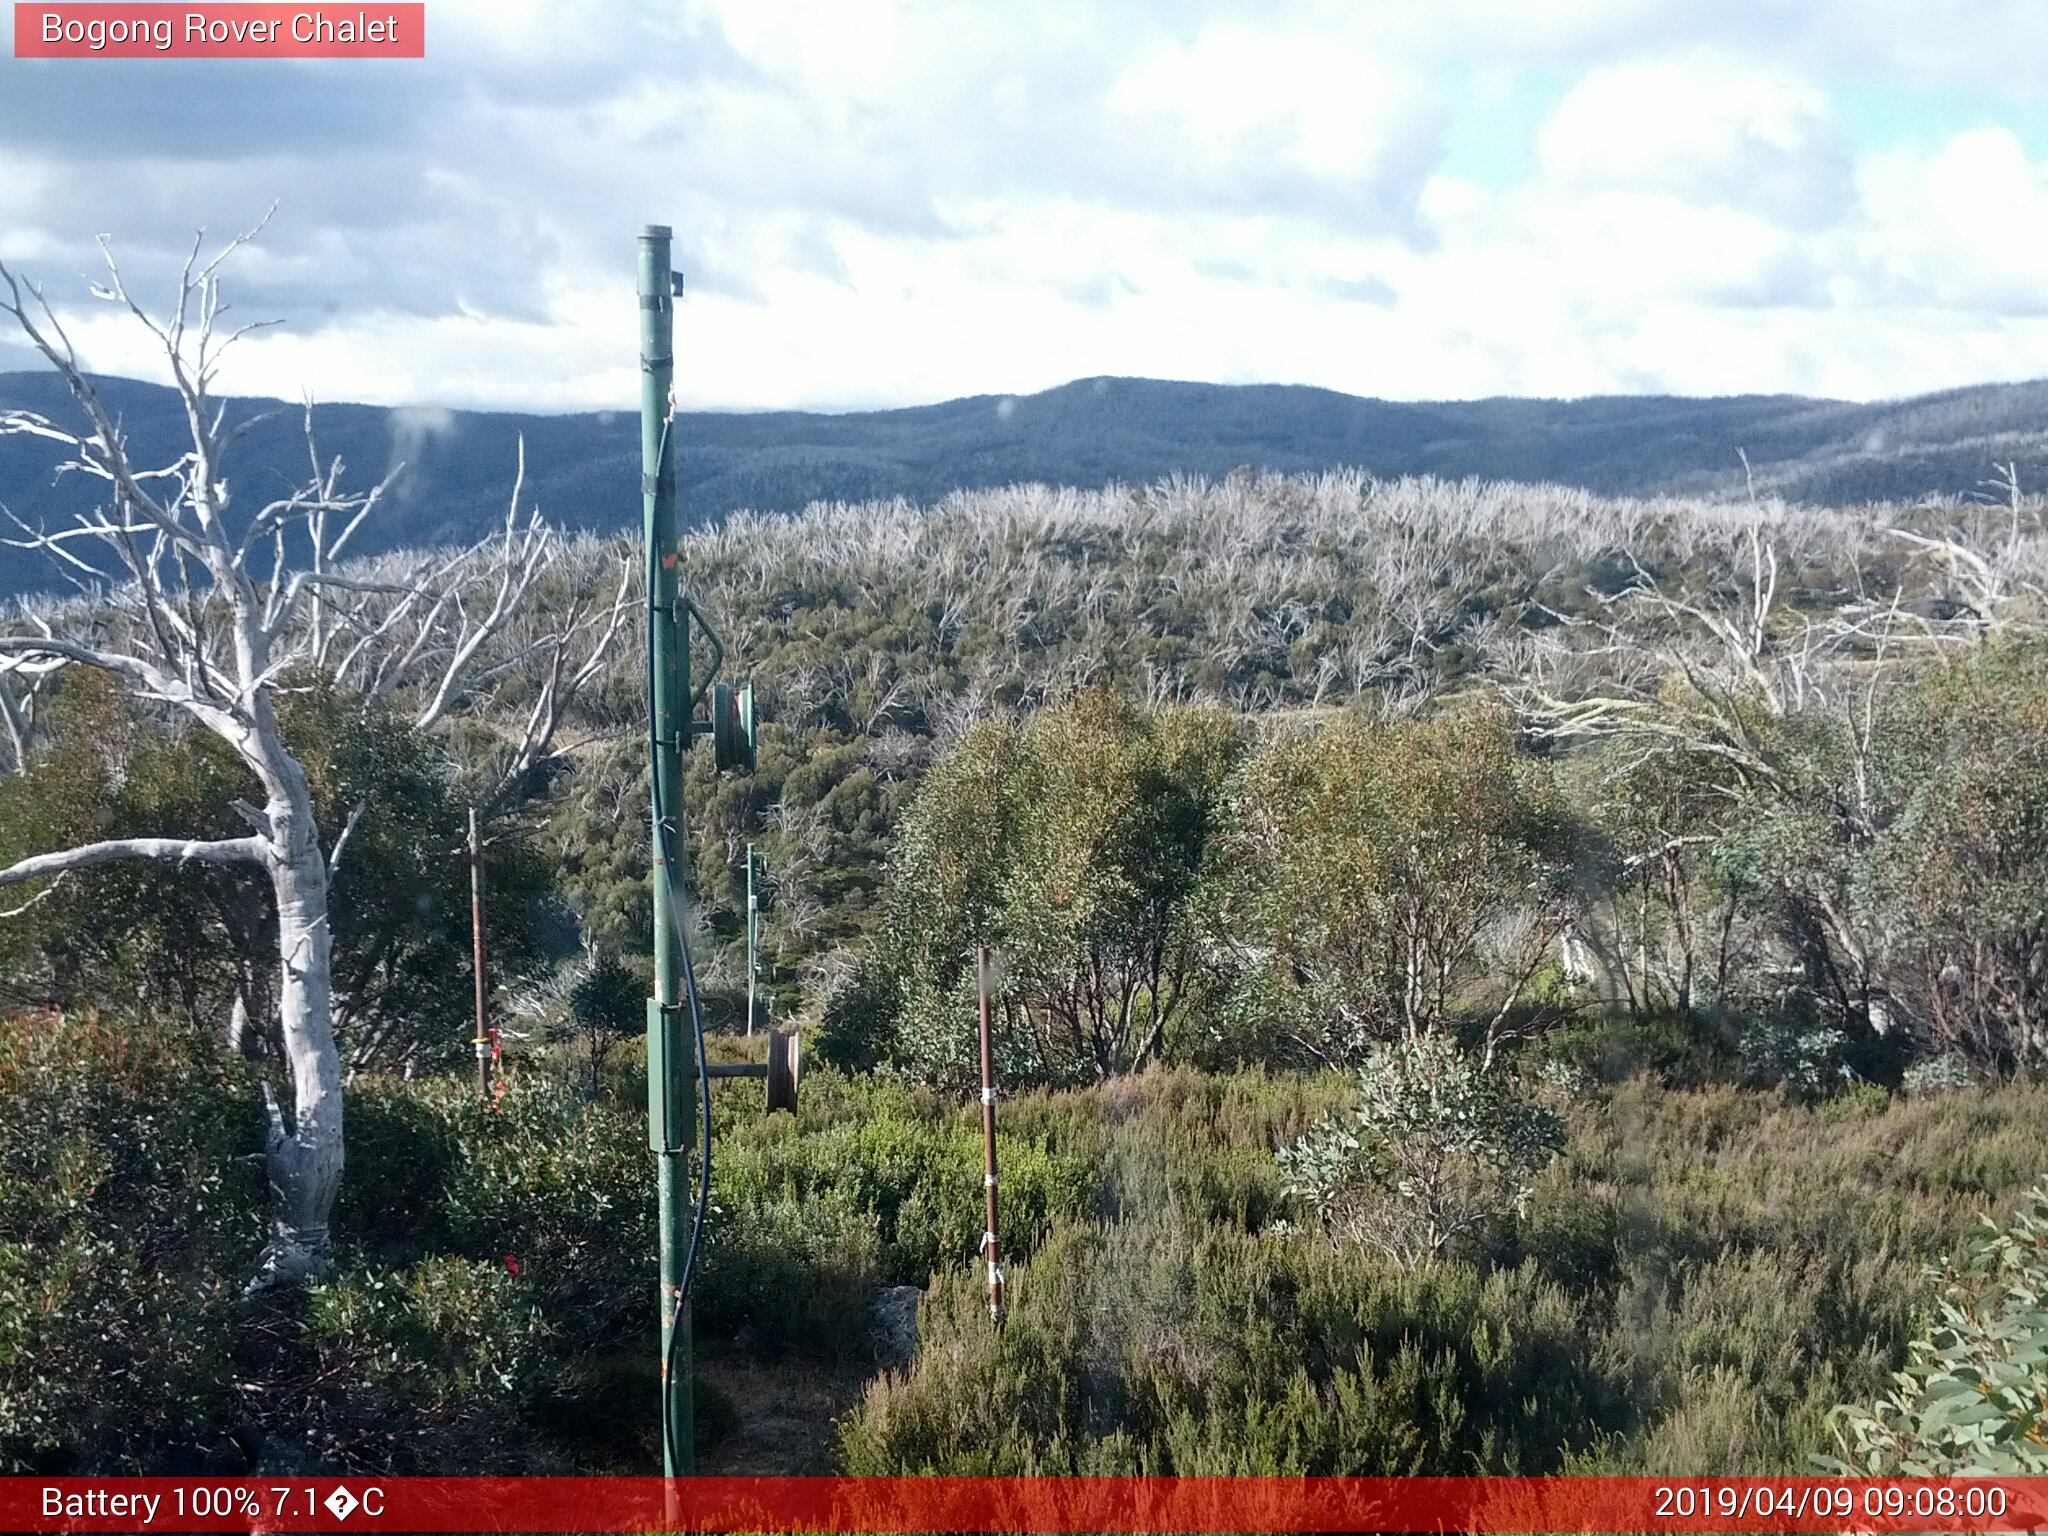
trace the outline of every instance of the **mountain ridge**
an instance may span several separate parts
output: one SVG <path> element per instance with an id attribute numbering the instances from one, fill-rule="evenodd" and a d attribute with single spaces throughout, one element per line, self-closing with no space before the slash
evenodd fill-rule
<path id="1" fill-rule="evenodd" d="M 1827 505 L 1976 492 L 2002 462 L 2017 461 L 2024 485 L 2048 474 L 2048 380 L 1972 386 L 1893 401 L 1862 403 L 1792 395 L 1519 397 L 1433 402 L 1373 400 L 1311 385 L 1220 384 L 1097 376 L 1028 395 L 989 394 L 863 413 L 686 411 L 680 418 L 679 490 L 690 521 L 713 520 L 735 510 L 794 511 L 815 500 L 935 499 L 949 491 L 1029 481 L 1087 486 L 1151 481 L 1174 473 L 1219 477 L 1239 465 L 1289 473 L 1352 466 L 1374 474 L 1560 482 L 1603 494 L 1738 496 L 1749 490 Z M 630 409 L 551 415 L 333 403 L 313 407 L 322 456 L 341 455 L 356 486 L 368 486 L 404 460 L 387 515 L 362 551 L 473 539 L 503 518 L 520 437 L 526 444 L 527 495 L 561 526 L 606 533 L 638 522 L 638 414 Z M 224 402 L 231 423 L 274 412 L 239 444 L 227 478 L 246 504 L 303 478 L 302 406 L 239 397 Z M 0 443 L 0 502 L 28 521 L 57 526 L 90 502 L 91 483 L 57 475 L 55 446 L 19 436 Z M 110 376 L 95 381 L 145 463 L 167 462 L 180 452 L 184 418 L 170 389 Z M 0 404 L 74 422 L 77 411 L 54 372 L 0 372 Z M 0 597 L 53 585 L 54 575 L 33 552 L 0 547 Z"/>

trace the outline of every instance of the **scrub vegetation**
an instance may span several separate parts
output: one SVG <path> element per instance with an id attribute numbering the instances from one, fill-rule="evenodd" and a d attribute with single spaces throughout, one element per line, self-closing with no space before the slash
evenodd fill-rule
<path id="1" fill-rule="evenodd" d="M 853 1472 L 1809 1472 L 1831 1456 L 1861 1468 L 2037 1467 L 2043 1067 L 2048 1065 L 2048 545 L 2039 504 L 2010 478 L 1977 501 L 1913 507 L 1609 500 L 1553 487 L 1243 476 L 1086 493 L 1034 487 L 731 520 L 685 540 L 684 568 L 761 697 L 758 771 L 689 778 L 698 965 L 720 1056 L 742 1056 L 744 843 L 765 855 L 764 986 L 813 1061 L 795 1116 L 766 1116 L 751 1084 L 717 1088 L 714 1216 L 695 1301 L 704 1450 L 735 1471 L 792 1468 L 745 1452 L 762 1379 L 818 1386 L 842 1409 L 822 1463 Z M 11 885 L 0 929 L 0 1469 L 645 1470 L 654 1464 L 653 1211 L 636 1012 L 649 925 L 639 658 L 626 645 L 583 682 L 544 755 L 494 795 L 541 685 L 514 668 L 429 729 L 403 687 L 373 701 L 329 680 L 284 686 L 276 716 L 324 846 L 352 826 L 329 903 L 347 1146 L 325 1278 L 251 1291 L 243 1282 L 265 1235 L 263 1087 L 284 1070 L 264 982 L 277 957 L 269 884 L 234 866 L 114 864 Z M 78 666 L 7 672 L 0 866 L 86 838 L 227 837 L 244 770 L 206 731 Z M 994 948 L 1008 1324 L 991 1328 L 975 1256 L 982 1224 L 972 955 Z M 480 1096 L 469 1051 L 467 805 L 485 803 L 488 983 L 509 1047 L 502 1095 Z M 625 545 L 564 542 L 529 596 L 539 634 L 619 585 Z M 917 1359 L 877 1371 L 868 1308 L 892 1284 L 923 1291 Z M 107 599 L 35 603 L 23 622 L 91 634 Z"/>

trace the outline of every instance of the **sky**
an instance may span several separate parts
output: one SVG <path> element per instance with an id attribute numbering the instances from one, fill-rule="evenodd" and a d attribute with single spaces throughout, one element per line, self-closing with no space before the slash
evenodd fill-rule
<path id="1" fill-rule="evenodd" d="M 232 392 L 394 404 L 551 411 L 631 408 L 637 399 L 633 248 L 643 223 L 671 224 L 688 290 L 677 312 L 680 398 L 694 408 L 860 409 L 1037 390 L 1096 374 L 1315 385 L 1392 399 L 1785 392 L 1868 400 L 2048 373 L 2048 6 L 2032 0 L 1202 0 L 430 0 L 424 61 L 17 60 L 0 50 L 0 261 L 40 282 L 97 370 L 160 377 L 136 327 L 90 294 L 104 233 L 138 297 L 168 296 L 196 230 L 213 242 L 275 214 L 226 271 L 236 317 L 280 322 L 236 344 L 221 380 Z M 7 335 L 0 370 L 31 362 Z"/>

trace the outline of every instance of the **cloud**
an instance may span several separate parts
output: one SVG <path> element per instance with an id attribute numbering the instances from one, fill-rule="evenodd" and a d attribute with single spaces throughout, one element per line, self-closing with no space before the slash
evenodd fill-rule
<path id="1" fill-rule="evenodd" d="M 1709 52 L 1604 67 L 1591 72 L 1570 89 L 1540 132 L 1537 149 L 1540 174 L 1561 189 L 1586 193 L 1620 192 L 1662 195 L 1690 205 L 1751 211 L 1785 227 L 1812 228 L 1832 222 L 1848 209 L 1855 193 L 1847 147 L 1831 121 L 1827 98 L 1817 86 L 1788 70 Z"/>
<path id="2" fill-rule="evenodd" d="M 1356 227 L 1405 228 L 1425 174 L 1441 153 L 1442 115 L 1417 72 L 1391 64 L 1384 55 L 1329 35 L 1231 20 L 1206 26 L 1187 42 L 1168 40 L 1141 56 L 1111 84 L 1104 106 L 1126 142 L 1139 145 L 1154 176 L 1168 165 L 1180 167 L 1181 181 L 1199 191 L 1204 207 L 1295 212 Z"/>
<path id="3" fill-rule="evenodd" d="M 450 438 L 456 431 L 457 419 L 451 409 L 435 406 L 402 406 L 391 411 L 387 417 L 391 439 L 390 455 L 380 479 L 389 479 L 405 464 L 417 462 L 425 448 L 432 442 Z M 406 500 L 408 481 L 400 475 L 393 484 L 396 500 Z"/>
<path id="4" fill-rule="evenodd" d="M 1905 151 L 1873 158 L 1861 177 L 1869 224 L 1857 243 L 1855 281 L 1869 304 L 1929 308 L 1987 315 L 2048 316 L 2048 274 L 2040 255 L 2048 246 L 2048 164 L 2030 160 L 2016 134 L 1994 127 L 1957 134 L 1931 152 Z"/>
<path id="5" fill-rule="evenodd" d="M 129 324 L 83 297 L 108 230 L 138 295 L 168 295 L 196 225 L 227 234 L 279 201 L 278 217 L 231 271 L 238 316 L 287 322 L 239 347 L 226 382 L 247 393 L 524 409 L 631 408 L 633 234 L 648 219 L 677 229 L 684 398 L 694 405 L 854 407 L 1017 392 L 1098 374 L 1286 380 L 1402 397 L 1656 389 L 1887 393 L 2043 372 L 2048 188 L 2008 61 L 2048 47 L 2048 9 L 2006 1 L 1824 0 L 1683 7 L 1664 0 L 1442 1 L 1056 0 L 1005 10 L 963 0 L 695 0 L 661 8 L 613 0 L 435 0 L 425 62 L 0 64 L 0 258 L 45 279 L 95 367 L 150 375 L 156 364 Z M 1869 113 L 1837 110 L 1844 91 L 1912 108 L 1936 97 L 1963 130 L 1869 142 Z M 1452 129 L 1484 148 L 1485 184 L 1446 171 Z"/>

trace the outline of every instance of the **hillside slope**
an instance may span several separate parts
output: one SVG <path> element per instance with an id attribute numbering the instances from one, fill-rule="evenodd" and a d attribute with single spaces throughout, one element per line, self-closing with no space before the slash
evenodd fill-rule
<path id="1" fill-rule="evenodd" d="M 1387 402 L 1300 386 L 1234 386 L 1097 377 L 1028 396 L 980 396 L 909 409 L 856 413 L 688 413 L 680 423 L 685 512 L 700 521 L 743 507 L 792 511 L 814 500 L 933 499 L 953 490 L 1032 481 L 1090 487 L 1182 473 L 1218 477 L 1239 464 L 1288 473 L 1354 465 L 1375 474 L 1548 481 L 1614 494 L 1742 494 L 1745 451 L 1760 491 L 1827 505 L 1975 491 L 1999 462 L 2016 459 L 2026 482 L 2048 470 L 2048 381 L 1987 386 L 1870 405 L 1787 396 Z M 323 454 L 342 456 L 358 484 L 405 464 L 393 492 L 399 515 L 377 520 L 375 535 L 385 546 L 471 539 L 502 515 L 520 436 L 526 441 L 529 495 L 563 526 L 614 531 L 639 517 L 637 417 L 630 411 L 547 416 L 336 405 L 314 412 Z M 231 419 L 275 413 L 241 442 L 230 480 L 245 508 L 304 474 L 299 407 L 241 399 L 229 403 Z M 0 501 L 31 522 L 60 520 L 94 490 L 87 481 L 55 477 L 50 445 L 19 437 L 0 444 Z M 146 462 L 168 461 L 178 451 L 183 419 L 167 389 L 110 378 L 101 385 Z M 72 406 L 51 374 L 0 373 L 0 403 L 72 421 Z M 38 556 L 0 547 L 0 595 L 34 589 L 51 579 Z"/>

